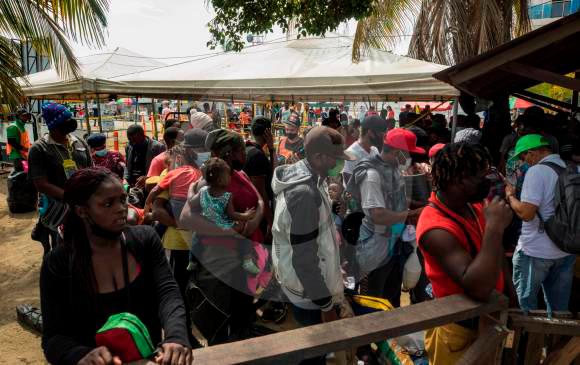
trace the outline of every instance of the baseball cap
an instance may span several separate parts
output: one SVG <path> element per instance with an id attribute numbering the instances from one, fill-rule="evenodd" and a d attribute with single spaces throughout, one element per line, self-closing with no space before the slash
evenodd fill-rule
<path id="1" fill-rule="evenodd" d="M 291 112 L 288 118 L 288 120 L 284 120 L 282 123 L 297 127 L 300 127 L 301 123 L 301 120 L 299 114 L 295 112 Z"/>
<path id="2" fill-rule="evenodd" d="M 191 148 L 205 148 L 205 143 L 208 133 L 207 131 L 199 128 L 193 128 L 195 129 L 190 129 L 185 132 L 183 146 Z"/>
<path id="3" fill-rule="evenodd" d="M 16 114 L 19 115 L 31 115 L 31 113 L 25 109 L 19 109 Z"/>
<path id="4" fill-rule="evenodd" d="M 305 139 L 304 146 L 307 154 L 321 153 L 341 160 L 355 160 L 356 158 L 345 152 L 343 137 L 339 132 L 329 127 L 319 126 L 310 130 Z"/>
<path id="5" fill-rule="evenodd" d="M 416 135 L 412 132 L 408 130 L 401 128 L 396 128 L 387 132 L 384 138 L 384 144 L 392 148 L 401 150 L 406 151 L 411 153 L 424 154 L 427 152 L 424 149 L 416 146 L 417 140 Z"/>
<path id="6" fill-rule="evenodd" d="M 510 159 L 510 161 L 519 158 L 520 155 L 525 152 L 532 149 L 543 146 L 550 146 L 549 142 L 544 136 L 537 134 L 530 134 L 520 138 L 517 143 L 515 149 L 515 154 Z"/>
<path id="7" fill-rule="evenodd" d="M 362 128 L 379 132 L 386 132 L 387 130 L 387 121 L 379 116 L 377 115 L 372 115 L 364 118 L 361 124 Z"/>
<path id="8" fill-rule="evenodd" d="M 431 158 L 435 157 L 436 154 L 445 147 L 445 144 L 441 143 L 437 143 L 430 148 L 428 152 L 428 157 Z"/>
<path id="9" fill-rule="evenodd" d="M 251 127 L 252 135 L 257 136 L 263 136 L 266 130 L 267 129 L 271 128 L 271 120 L 263 116 L 258 116 L 254 117 L 251 123 Z"/>

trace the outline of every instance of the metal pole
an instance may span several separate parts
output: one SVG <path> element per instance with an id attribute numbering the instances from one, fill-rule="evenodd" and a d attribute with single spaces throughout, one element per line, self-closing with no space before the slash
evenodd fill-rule
<path id="1" fill-rule="evenodd" d="M 86 96 L 84 96 L 84 101 L 85 117 L 85 121 L 87 133 L 90 135 L 91 134 L 91 130 L 89 114 L 88 103 Z"/>
<path id="2" fill-rule="evenodd" d="M 453 114 L 452 128 L 451 135 L 451 142 L 453 142 L 455 138 L 457 126 L 458 112 L 459 102 L 459 98 L 457 97 L 454 99 Z"/>
<path id="3" fill-rule="evenodd" d="M 579 94 L 578 90 L 573 90 L 572 97 L 572 108 L 571 113 L 574 114 L 579 110 L 578 105 L 579 98 Z M 575 79 L 580 79 L 580 72 L 576 72 L 575 75 Z"/>
<path id="4" fill-rule="evenodd" d="M 98 119 L 99 132 L 102 133 L 103 133 L 102 121 L 100 103 L 100 98 L 98 93 L 96 96 L 97 107 Z"/>
<path id="5" fill-rule="evenodd" d="M 138 110 L 139 106 L 139 98 L 137 95 L 136 99 L 135 110 L 135 123 L 138 123 L 139 119 L 139 114 Z"/>

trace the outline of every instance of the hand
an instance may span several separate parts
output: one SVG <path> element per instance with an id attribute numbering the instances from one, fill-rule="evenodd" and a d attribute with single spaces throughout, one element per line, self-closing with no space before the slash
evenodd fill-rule
<path id="1" fill-rule="evenodd" d="M 264 133 L 263 137 L 265 141 L 268 148 L 268 149 L 273 150 L 274 146 L 274 143 L 272 133 L 270 128 L 267 128 Z"/>
<path id="2" fill-rule="evenodd" d="M 410 224 L 411 225 L 416 225 L 418 221 L 418 219 L 424 208 L 419 208 L 417 209 L 409 210 L 407 217 L 406 223 Z"/>
<path id="3" fill-rule="evenodd" d="M 162 344 L 157 356 L 155 358 L 155 363 L 162 365 L 189 365 L 193 364 L 193 355 L 191 349 L 175 343 L 166 343 Z"/>
<path id="4" fill-rule="evenodd" d="M 510 224 L 512 219 L 513 213 L 509 205 L 502 199 L 497 196 L 495 196 L 491 202 L 487 203 L 484 209 L 484 213 L 487 227 L 491 227 L 496 228 L 502 231 Z"/>
<path id="5" fill-rule="evenodd" d="M 339 318 L 338 314 L 335 308 L 333 307 L 331 310 L 326 312 L 322 311 L 321 314 L 321 318 L 323 323 L 326 323 L 338 320 Z"/>
<path id="6" fill-rule="evenodd" d="M 506 199 L 507 197 L 509 200 L 509 196 L 515 196 L 516 192 L 516 190 L 514 186 L 508 183 L 506 183 L 505 191 L 506 195 Z"/>
<path id="7" fill-rule="evenodd" d="M 107 348 L 103 346 L 94 349 L 83 357 L 76 365 L 122 365 L 120 358 L 116 356 L 113 356 Z"/>
<path id="8" fill-rule="evenodd" d="M 247 209 L 245 213 L 244 213 L 247 218 L 247 219 L 251 219 L 255 217 L 256 213 L 256 209 L 254 208 L 250 208 L 248 209 Z"/>

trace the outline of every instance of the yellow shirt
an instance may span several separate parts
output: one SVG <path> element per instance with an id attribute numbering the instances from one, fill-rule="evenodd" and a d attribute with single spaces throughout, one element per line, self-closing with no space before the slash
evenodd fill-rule
<path id="1" fill-rule="evenodd" d="M 191 231 L 179 229 L 174 227 L 168 227 L 162 239 L 163 247 L 170 250 L 190 250 L 192 237 L 192 233 Z M 168 191 L 163 191 L 158 197 L 169 201 L 170 197 Z"/>

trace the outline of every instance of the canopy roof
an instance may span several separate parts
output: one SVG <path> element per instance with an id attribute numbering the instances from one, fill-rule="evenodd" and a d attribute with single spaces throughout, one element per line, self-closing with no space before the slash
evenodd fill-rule
<path id="1" fill-rule="evenodd" d="M 358 101 L 379 100 L 383 101 L 414 100 L 445 100 L 458 94 L 457 90 L 433 78 L 431 74 L 444 70 L 444 66 L 413 59 L 378 50 L 371 50 L 357 64 L 351 63 L 352 39 L 347 37 L 329 37 L 325 38 L 311 38 L 259 45 L 247 48 L 241 52 L 220 53 L 170 66 L 165 66 L 153 70 L 125 75 L 109 79 L 123 84 L 119 93 L 142 95 L 169 96 L 194 96 L 216 100 L 291 101 L 340 101 L 345 100 Z"/>
<path id="2" fill-rule="evenodd" d="M 515 39 L 478 56 L 440 72 L 436 73 L 433 77 L 446 82 L 471 95 L 492 100 L 497 95 L 513 94 L 540 105 L 548 107 L 555 105 L 567 109 L 572 109 L 571 105 L 528 92 L 526 89 L 539 83 L 544 82 L 561 86 L 574 90 L 580 90 L 580 80 L 562 76 L 580 69 L 580 12 L 553 22 L 523 36 Z"/>
<path id="3" fill-rule="evenodd" d="M 67 80 L 63 79 L 52 69 L 27 76 L 28 85 L 22 80 L 20 81 L 26 96 L 33 97 L 58 98 L 73 98 L 82 99 L 82 95 L 92 96 L 104 89 L 114 89 L 115 82 L 109 80 L 114 77 L 125 74 L 132 73 L 159 67 L 165 64 L 148 58 L 123 48 L 117 48 L 113 51 L 78 58 L 80 67 L 80 78 Z"/>

